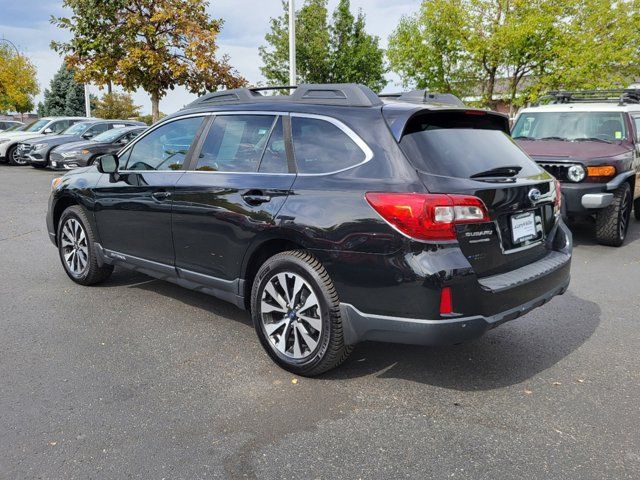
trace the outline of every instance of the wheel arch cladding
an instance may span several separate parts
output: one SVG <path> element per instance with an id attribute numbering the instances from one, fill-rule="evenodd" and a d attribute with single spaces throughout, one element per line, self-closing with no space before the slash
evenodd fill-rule
<path id="1" fill-rule="evenodd" d="M 269 258 L 279 253 L 291 250 L 304 250 L 304 247 L 293 241 L 282 238 L 273 238 L 262 242 L 245 255 L 245 262 L 243 267 L 241 276 L 244 280 L 244 284 L 242 293 L 244 297 L 245 307 L 250 310 L 251 293 L 253 282 L 258 271 L 263 263 Z"/>

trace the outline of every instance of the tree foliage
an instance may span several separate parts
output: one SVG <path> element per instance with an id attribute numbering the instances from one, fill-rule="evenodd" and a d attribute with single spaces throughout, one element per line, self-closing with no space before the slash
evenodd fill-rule
<path id="1" fill-rule="evenodd" d="M 483 105 L 494 107 L 496 86 L 499 79 L 507 79 L 507 98 L 513 106 L 535 97 L 546 88 L 589 88 L 611 86 L 616 83 L 623 85 L 640 73 L 637 60 L 640 38 L 637 34 L 639 4 L 638 0 L 425 0 L 416 14 L 403 18 L 389 40 L 388 58 L 392 69 L 399 74 L 404 84 L 467 95 L 481 96 Z"/>
<path id="2" fill-rule="evenodd" d="M 45 89 L 42 108 L 39 107 L 38 113 L 43 116 L 85 116 L 85 110 L 84 86 L 75 80 L 73 70 L 70 70 L 64 62 L 52 79 L 48 89 Z"/>
<path id="3" fill-rule="evenodd" d="M 39 88 L 36 78 L 36 69 L 29 59 L 22 55 L 20 55 L 5 45 L 0 45 L 0 111 L 12 110 L 20 113 L 24 113 L 30 111 L 34 108 L 33 97 L 39 93 Z"/>
<path id="4" fill-rule="evenodd" d="M 207 2 L 202 0 L 116 0 L 107 2 L 96 0 L 65 0 L 64 4 L 73 11 L 72 18 L 52 18 L 55 24 L 72 32 L 74 38 L 69 42 L 52 44 L 53 48 L 64 54 L 69 63 L 79 69 L 81 75 L 99 84 L 108 79 L 130 91 L 141 88 L 150 94 L 154 121 L 159 118 L 159 100 L 171 89 L 183 84 L 191 93 L 201 93 L 224 87 L 238 87 L 246 82 L 232 67 L 226 54 L 216 59 L 217 38 L 222 26 L 222 20 L 210 18 L 206 11 Z"/>
<path id="5" fill-rule="evenodd" d="M 102 98 L 96 100 L 95 105 L 92 109 L 93 115 L 99 118 L 110 119 L 127 119 L 137 117 L 140 115 L 140 106 L 135 105 L 132 96 L 126 93 L 113 93 L 105 93 Z"/>
<path id="6" fill-rule="evenodd" d="M 379 38 L 366 33 L 364 15 L 361 10 L 354 16 L 351 12 L 349 0 L 340 0 L 329 22 L 327 4 L 327 0 L 306 0 L 302 6 L 296 13 L 296 62 L 298 83 L 333 83 L 354 82 L 366 84 L 374 90 L 381 90 L 387 83 L 384 77 L 386 70 L 384 59 L 384 52 L 379 46 Z M 287 2 L 283 2 L 284 14 L 279 17 L 271 19 L 271 30 L 264 36 L 267 44 L 260 47 L 259 52 L 263 62 L 261 71 L 270 84 L 287 84 L 289 80 L 289 35 L 288 24 L 289 20 Z"/>

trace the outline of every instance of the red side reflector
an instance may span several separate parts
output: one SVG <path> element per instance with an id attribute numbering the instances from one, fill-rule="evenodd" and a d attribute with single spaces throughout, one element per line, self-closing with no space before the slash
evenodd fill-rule
<path id="1" fill-rule="evenodd" d="M 441 289 L 440 308 L 440 315 L 445 315 L 453 313 L 452 302 L 451 287 L 445 287 Z"/>

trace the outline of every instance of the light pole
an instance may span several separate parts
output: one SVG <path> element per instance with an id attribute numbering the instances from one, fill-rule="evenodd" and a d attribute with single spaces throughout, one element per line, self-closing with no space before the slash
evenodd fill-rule
<path id="1" fill-rule="evenodd" d="M 84 85 L 85 106 L 85 116 L 87 117 L 91 117 L 90 97 L 89 92 L 89 86 L 86 82 Z"/>
<path id="2" fill-rule="evenodd" d="M 289 85 L 293 86 L 297 84 L 296 73 L 296 54 L 295 31 L 295 9 L 294 0 L 289 0 Z"/>
<path id="3" fill-rule="evenodd" d="M 4 42 L 10 45 L 15 51 L 17 56 L 20 57 L 20 53 L 16 45 L 11 41 L 3 37 L 1 39 L 0 37 L 0 42 Z"/>

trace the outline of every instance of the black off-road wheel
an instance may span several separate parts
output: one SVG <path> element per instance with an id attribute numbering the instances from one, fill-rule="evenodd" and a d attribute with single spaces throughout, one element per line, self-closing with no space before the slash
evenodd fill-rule
<path id="1" fill-rule="evenodd" d="M 6 154 L 6 157 L 9 164 L 15 166 L 23 166 L 27 164 L 27 161 L 22 159 L 19 154 L 17 150 L 17 145 L 12 145 L 14 146 L 9 147 Z"/>
<path id="2" fill-rule="evenodd" d="M 267 260 L 260 268 L 253 283 L 251 297 L 251 312 L 257 334 L 263 346 L 271 358 L 281 367 L 295 374 L 309 377 L 318 375 L 340 365 L 349 355 L 354 347 L 344 344 L 343 326 L 340 312 L 338 295 L 327 272 L 321 263 L 310 253 L 300 250 L 295 250 L 277 254 Z"/>
<path id="3" fill-rule="evenodd" d="M 599 243 L 603 245 L 619 247 L 623 244 L 627 234 L 632 207 L 632 195 L 630 185 L 625 182 L 619 188 L 614 191 L 614 197 L 613 201 L 609 206 L 598 211 L 596 215 L 596 238 Z"/>
<path id="4" fill-rule="evenodd" d="M 75 282 L 81 285 L 93 285 L 103 282 L 112 274 L 114 266 L 105 264 L 99 265 L 95 251 L 95 235 L 85 213 L 80 206 L 71 206 L 65 210 L 61 216 L 58 226 L 57 237 L 58 248 L 61 261 L 67 275 Z"/>

